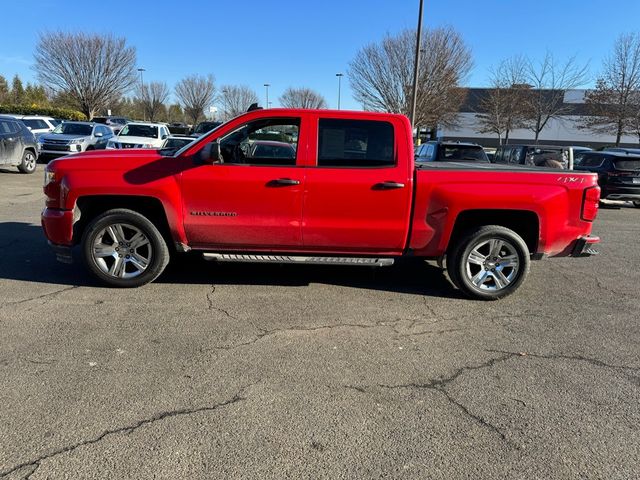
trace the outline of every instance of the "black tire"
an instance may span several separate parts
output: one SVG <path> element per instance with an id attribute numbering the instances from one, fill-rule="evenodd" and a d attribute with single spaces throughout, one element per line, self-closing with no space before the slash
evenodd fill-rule
<path id="1" fill-rule="evenodd" d="M 634 200 L 633 203 L 634 207 L 636 208 L 640 208 L 640 200 Z"/>
<path id="2" fill-rule="evenodd" d="M 18 168 L 21 173 L 30 174 L 34 173 L 36 171 L 37 161 L 37 157 L 33 151 L 29 150 L 25 150 L 23 154 L 21 162 L 18 166 Z"/>
<path id="3" fill-rule="evenodd" d="M 101 282 L 109 286 L 127 288 L 142 286 L 155 280 L 164 270 L 169 262 L 170 257 L 168 247 L 162 235 L 154 225 L 144 216 L 134 211 L 126 209 L 114 209 L 106 212 L 93 219 L 87 226 L 82 236 L 81 245 L 83 260 L 89 271 Z M 110 227 L 122 233 L 123 240 L 119 242 L 107 232 Z M 138 233 L 142 235 L 141 240 L 145 244 L 138 247 L 131 244 L 126 240 L 134 240 Z M 94 248 L 102 248 L 102 251 L 112 247 L 114 251 L 103 256 L 94 253 Z M 141 270 L 139 261 L 147 262 L 145 268 Z M 114 244 L 106 246 L 105 241 Z M 138 248 L 143 250 L 139 253 Z M 116 266 L 117 262 L 121 267 Z M 137 273 L 130 270 L 137 270 Z"/>
<path id="4" fill-rule="evenodd" d="M 491 225 L 478 228 L 468 232 L 457 240 L 451 247 L 447 255 L 447 271 L 452 283 L 466 295 L 474 299 L 487 300 L 495 300 L 506 297 L 516 291 L 526 278 L 530 268 L 530 256 L 528 248 L 523 239 L 515 232 L 502 226 Z M 499 249 L 498 253 L 492 252 L 493 245 Z M 470 258 L 474 249 L 477 254 Z"/>

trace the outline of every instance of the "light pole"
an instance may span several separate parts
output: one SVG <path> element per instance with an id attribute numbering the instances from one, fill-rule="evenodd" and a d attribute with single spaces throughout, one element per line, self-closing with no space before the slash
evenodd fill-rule
<path id="1" fill-rule="evenodd" d="M 223 99 L 223 111 L 224 119 L 223 121 L 227 122 L 229 116 L 228 111 L 227 103 L 228 99 L 227 96 L 229 91 L 225 88 L 226 89 L 222 89 Z"/>
<path id="2" fill-rule="evenodd" d="M 265 104 L 266 108 L 269 108 L 269 89 L 270 85 L 269 83 L 265 83 L 264 85 L 266 90 L 266 102 Z"/>
<path id="3" fill-rule="evenodd" d="M 343 77 L 343 73 L 336 73 L 336 77 L 338 77 L 338 102 L 337 109 L 340 110 L 341 90 L 341 78 Z"/>
<path id="4" fill-rule="evenodd" d="M 417 86 L 419 69 L 420 59 L 420 53 L 422 29 L 423 6 L 424 0 L 420 0 L 419 9 L 418 26 L 417 33 L 414 68 L 413 84 L 411 108 L 411 123 L 412 127 L 415 127 L 415 117 L 417 101 Z"/>
<path id="5" fill-rule="evenodd" d="M 147 70 L 143 68 L 138 68 L 137 71 L 140 72 L 140 90 L 141 96 L 143 100 L 143 120 L 146 121 L 146 109 L 144 106 L 144 99 L 143 97 L 145 96 L 144 89 L 143 76 L 143 72 Z"/>

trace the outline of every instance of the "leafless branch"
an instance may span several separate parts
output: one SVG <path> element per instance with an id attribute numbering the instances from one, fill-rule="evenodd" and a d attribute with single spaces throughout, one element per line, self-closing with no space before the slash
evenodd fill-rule
<path id="1" fill-rule="evenodd" d="M 279 99 L 280 104 L 284 107 L 289 108 L 318 109 L 323 109 L 327 108 L 327 103 L 324 97 L 320 94 L 308 88 L 295 88 L 289 87 L 284 92 Z"/>
<path id="2" fill-rule="evenodd" d="M 136 80 L 135 70 L 136 52 L 134 47 L 127 47 L 125 38 L 117 38 L 111 35 L 100 35 L 94 34 L 54 32 L 40 35 L 34 54 L 36 72 L 40 81 L 57 92 L 65 92 L 77 103 L 77 107 L 90 118 L 100 109 L 108 106 L 119 98 L 133 86 Z"/>
<path id="3" fill-rule="evenodd" d="M 219 99 L 219 103 L 221 107 L 223 120 L 226 121 L 239 115 L 247 111 L 247 110 L 251 104 L 259 102 L 259 98 L 255 91 L 246 86 L 225 85 L 221 87 L 221 94 Z"/>
<path id="4" fill-rule="evenodd" d="M 535 141 L 537 142 L 540 134 L 550 119 L 557 118 L 569 112 L 569 107 L 563 103 L 566 91 L 573 89 L 585 84 L 588 78 L 588 65 L 579 65 L 575 57 L 570 57 L 564 62 L 560 62 L 548 51 L 540 63 L 529 61 L 527 68 L 527 83 L 531 86 L 526 104 L 526 123 L 529 129 L 534 132 Z"/>
<path id="5" fill-rule="evenodd" d="M 458 110 L 467 93 L 460 87 L 466 80 L 472 66 L 471 54 L 461 36 L 451 28 L 440 28 L 426 31 L 422 41 L 422 57 L 419 74 L 416 119 L 417 124 L 431 127 L 444 126 L 455 124 Z M 349 77 L 354 96 L 367 110 L 393 112 L 408 115 L 410 110 L 416 32 L 412 30 L 405 30 L 394 36 L 386 36 L 381 42 L 368 45 L 361 49 L 350 63 Z"/>
<path id="6" fill-rule="evenodd" d="M 169 96 L 169 90 L 165 82 L 151 82 L 138 86 L 137 93 L 138 100 L 142 105 L 146 119 L 150 121 L 155 121 L 162 112 L 164 108 L 164 105 Z"/>
<path id="7" fill-rule="evenodd" d="M 588 92 L 586 96 L 586 103 L 589 109 L 589 115 L 581 126 L 586 129 L 598 133 L 612 134 L 616 136 L 616 146 L 620 143 L 622 136 L 626 133 L 636 134 L 640 136 L 637 126 L 640 115 L 640 34 L 621 34 L 614 44 L 613 52 L 603 61 L 603 69 L 597 80 L 595 89 Z"/>
<path id="8" fill-rule="evenodd" d="M 175 87 L 175 93 L 183 108 L 186 115 L 194 125 L 203 117 L 205 109 L 212 104 L 215 96 L 215 83 L 214 78 L 211 74 L 205 77 L 197 75 L 192 75 L 181 80 Z"/>

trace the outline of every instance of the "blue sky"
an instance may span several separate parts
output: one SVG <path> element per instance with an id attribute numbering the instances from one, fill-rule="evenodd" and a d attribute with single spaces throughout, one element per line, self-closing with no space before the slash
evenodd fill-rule
<path id="1" fill-rule="evenodd" d="M 213 73 L 218 84 L 245 84 L 255 89 L 264 103 L 264 83 L 270 83 L 270 98 L 277 107 L 277 98 L 287 86 L 306 86 L 323 93 L 332 108 L 337 104 L 337 72 L 346 72 L 350 61 L 360 47 L 406 28 L 416 28 L 418 0 L 297 0 L 189 1 L 145 0 L 110 2 L 31 0 L 28 5 L 18 2 L 3 2 L 0 12 L 0 73 L 9 79 L 16 73 L 28 81 L 36 79 L 31 67 L 33 50 L 39 32 L 60 29 L 68 31 L 109 32 L 126 37 L 129 43 L 137 48 L 139 66 L 145 67 L 144 80 L 165 80 L 171 88 L 182 76 Z M 488 67 L 513 54 L 524 54 L 539 59 L 547 49 L 562 58 L 574 55 L 583 63 L 589 62 L 592 75 L 596 75 L 604 58 L 619 33 L 640 31 L 640 1 L 636 0 L 539 0 L 535 1 L 479 0 L 425 0 L 425 26 L 430 27 L 450 25 L 459 31 L 471 49 L 475 65 L 468 84 L 472 86 L 486 85 Z M 352 99 L 347 77 L 343 77 L 342 107 L 358 109 L 359 105 Z"/>

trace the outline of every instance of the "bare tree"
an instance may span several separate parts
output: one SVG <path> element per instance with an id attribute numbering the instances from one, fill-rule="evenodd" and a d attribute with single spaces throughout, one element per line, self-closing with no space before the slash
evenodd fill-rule
<path id="1" fill-rule="evenodd" d="M 220 101 L 222 112 L 222 117 L 225 121 L 237 116 L 247 111 L 247 110 L 251 104 L 259 102 L 259 98 L 255 91 L 246 86 L 225 85 L 221 87 Z"/>
<path id="2" fill-rule="evenodd" d="M 175 93 L 182 107 L 187 118 L 195 125 L 204 115 L 204 110 L 212 104 L 215 96 L 215 83 L 214 78 L 211 74 L 205 77 L 197 75 L 192 75 L 181 80 L 175 87 Z"/>
<path id="3" fill-rule="evenodd" d="M 119 98 L 133 86 L 136 80 L 135 70 L 136 58 L 135 48 L 127 46 L 125 38 L 117 38 L 111 35 L 55 32 L 40 35 L 34 54 L 36 71 L 40 81 L 58 92 L 65 92 L 76 102 L 77 106 L 90 120 L 98 110 L 105 107 Z"/>
<path id="4" fill-rule="evenodd" d="M 433 30 L 427 30 L 422 40 L 421 51 L 423 52 L 418 79 L 418 93 L 416 115 L 416 124 L 432 127 L 455 125 L 459 108 L 466 95 L 466 91 L 460 87 L 466 80 L 472 66 L 472 61 L 470 51 L 459 34 L 451 28 L 440 28 Z M 385 37 L 381 42 L 368 45 L 359 51 L 351 62 L 348 73 L 354 96 L 367 110 L 401 113 L 406 115 L 410 114 L 416 31 L 407 29 L 397 35 Z"/>
<path id="5" fill-rule="evenodd" d="M 324 97 L 320 93 L 308 88 L 298 88 L 288 87 L 279 98 L 279 102 L 283 107 L 288 108 L 317 109 L 323 109 L 327 108 L 327 103 Z"/>
<path id="6" fill-rule="evenodd" d="M 150 121 L 154 121 L 164 109 L 164 105 L 169 96 L 169 90 L 165 82 L 152 82 L 144 84 L 139 84 L 137 94 L 138 100 L 142 105 L 144 112 L 144 117 Z"/>
<path id="7" fill-rule="evenodd" d="M 534 134 L 535 143 L 538 141 L 540 133 L 551 119 L 558 118 L 570 111 L 571 107 L 564 104 L 565 91 L 577 88 L 587 82 L 588 65 L 583 66 L 578 64 L 575 57 L 571 57 L 564 62 L 560 62 L 548 51 L 540 63 L 528 62 L 527 83 L 531 86 L 526 104 L 526 125 Z"/>
<path id="8" fill-rule="evenodd" d="M 479 133 L 495 133 L 498 137 L 499 144 L 508 143 L 509 135 L 513 129 L 524 127 L 525 110 L 524 106 L 530 89 L 526 84 L 527 74 L 527 60 L 521 56 L 514 56 L 501 62 L 497 67 L 492 69 L 490 75 L 490 91 L 480 102 L 481 113 L 477 114 L 480 126 Z"/>
<path id="9" fill-rule="evenodd" d="M 635 118 L 640 115 L 640 47 L 640 36 L 636 34 L 621 34 L 615 42 L 613 52 L 603 61 L 603 70 L 596 82 L 595 88 L 587 93 L 585 100 L 590 114 L 581 126 L 596 133 L 616 135 L 616 145 L 619 145 L 622 137 L 625 133 L 635 133 Z"/>

